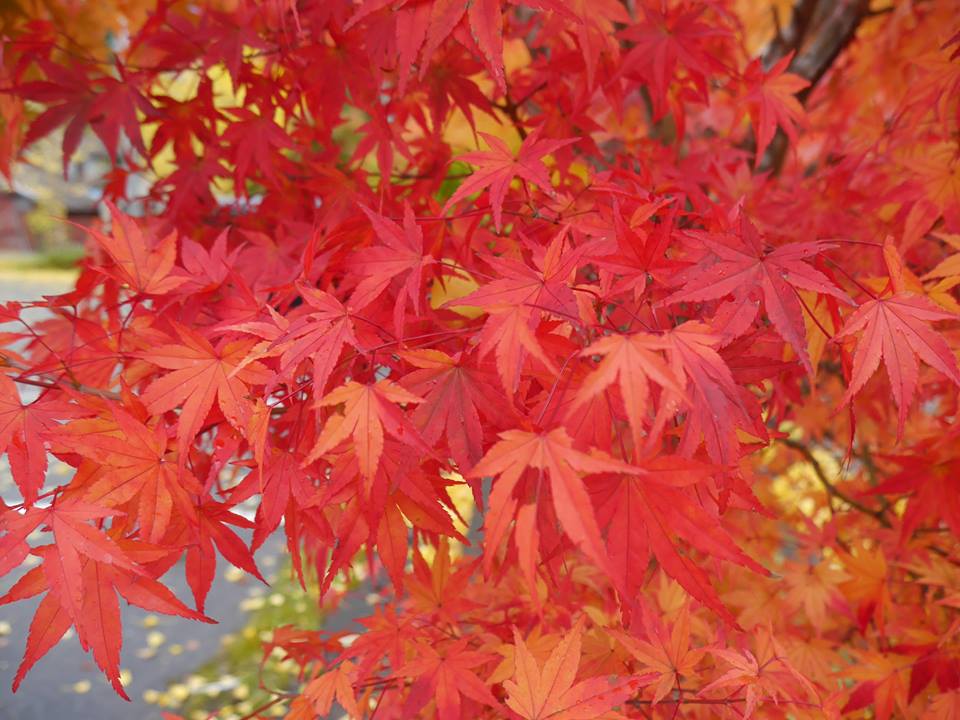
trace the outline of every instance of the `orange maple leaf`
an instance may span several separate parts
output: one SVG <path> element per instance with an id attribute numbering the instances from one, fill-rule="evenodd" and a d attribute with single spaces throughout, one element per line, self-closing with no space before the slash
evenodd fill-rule
<path id="1" fill-rule="evenodd" d="M 140 353 L 140 357 L 156 365 L 173 371 L 156 379 L 143 393 L 142 399 L 152 414 L 161 414 L 182 404 L 177 436 L 181 449 L 190 443 L 200 430 L 216 398 L 225 418 L 235 427 L 244 431 L 254 405 L 248 397 L 250 385 L 266 384 L 275 376 L 259 362 L 251 362 L 241 365 L 254 343 L 248 340 L 237 340 L 224 343 L 216 348 L 205 338 L 188 328 L 177 326 L 177 331 L 183 344 L 168 344 Z"/>
<path id="2" fill-rule="evenodd" d="M 695 669 L 706 651 L 702 649 L 691 649 L 690 644 L 690 623 L 688 607 L 684 606 L 668 636 L 663 628 L 656 629 L 652 634 L 656 643 L 647 642 L 621 632 L 613 634 L 632 655 L 647 668 L 656 673 L 656 684 L 654 689 L 653 704 L 660 702 L 679 682 L 681 676 L 691 677 L 696 675 Z"/>
<path id="3" fill-rule="evenodd" d="M 356 666 L 349 661 L 344 660 L 334 669 L 328 671 L 310 681 L 304 689 L 303 695 L 311 701 L 314 711 L 320 716 L 326 716 L 330 713 L 334 700 L 353 718 L 362 716 L 358 706 L 355 693 L 352 684 L 356 676 Z"/>
<path id="4" fill-rule="evenodd" d="M 148 241 L 140 227 L 129 217 L 122 213 L 108 201 L 105 201 L 113 220 L 109 236 L 93 228 L 88 230 L 114 262 L 116 267 L 107 270 L 122 283 L 139 293 L 161 295 L 171 291 L 186 281 L 187 277 L 172 273 L 176 259 L 176 232 L 171 232 L 157 241 Z"/>
<path id="5" fill-rule="evenodd" d="M 64 446 L 98 463 L 101 470 L 82 496 L 86 502 L 116 508 L 136 499 L 132 506 L 137 512 L 141 535 L 149 542 L 158 543 L 168 528 L 175 505 L 185 514 L 192 514 L 192 503 L 189 493 L 202 493 L 202 488 L 190 472 L 177 466 L 175 454 L 168 449 L 168 441 L 163 425 L 148 427 L 120 408 L 113 408 L 113 418 L 78 420 L 61 429 L 56 436 Z"/>
<path id="6" fill-rule="evenodd" d="M 655 335 L 640 332 L 629 335 L 611 335 L 600 339 L 581 352 L 583 356 L 601 355 L 603 359 L 600 364 L 583 382 L 573 404 L 572 412 L 600 393 L 617 379 L 630 424 L 634 448 L 640 448 L 644 416 L 648 410 L 649 380 L 671 389 L 679 396 L 684 395 L 684 381 L 677 379 L 658 350 L 664 350 L 668 345 Z"/>
<path id="7" fill-rule="evenodd" d="M 497 475 L 490 497 L 490 509 L 486 516 L 485 565 L 488 573 L 497 549 L 518 507 L 512 494 L 527 467 L 549 473 L 556 515 L 567 535 L 600 567 L 609 570 L 609 564 L 590 498 L 578 473 L 622 472 L 639 474 L 641 470 L 601 454 L 588 455 L 573 448 L 571 439 L 564 429 L 558 428 L 546 433 L 512 430 L 501 433 L 500 439 L 468 474 L 473 477 Z"/>
<path id="8" fill-rule="evenodd" d="M 349 436 L 353 437 L 355 454 L 359 463 L 361 473 L 368 478 L 374 478 L 383 451 L 384 429 L 397 438 L 417 445 L 429 452 L 413 426 L 395 406 L 396 403 L 416 404 L 424 400 L 389 380 L 382 380 L 372 385 L 366 385 L 352 381 L 333 390 L 320 401 L 319 406 L 335 406 L 344 403 L 344 415 L 335 415 L 328 419 L 314 447 L 304 462 L 310 463 L 334 448 Z"/>
<path id="9" fill-rule="evenodd" d="M 593 720 L 601 718 L 625 700 L 649 678 L 645 677 L 632 678 L 612 684 L 604 677 L 593 677 L 574 683 L 580 663 L 582 637 L 585 621 L 582 615 L 569 633 L 560 640 L 542 668 L 527 647 L 517 628 L 513 628 L 515 651 L 515 671 L 513 679 L 503 682 L 508 695 L 505 703 L 525 720 Z"/>

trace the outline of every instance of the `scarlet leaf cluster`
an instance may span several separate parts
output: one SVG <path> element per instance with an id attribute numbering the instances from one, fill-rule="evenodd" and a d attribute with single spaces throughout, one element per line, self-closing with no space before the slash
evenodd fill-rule
<path id="1" fill-rule="evenodd" d="M 256 552 L 282 526 L 294 577 L 335 601 L 341 576 L 373 574 L 391 587 L 353 642 L 321 628 L 279 629 L 265 651 L 286 653 L 302 668 L 302 685 L 279 697 L 293 719 L 329 714 L 335 703 L 352 717 L 521 718 L 956 717 L 960 703 L 960 436 L 957 429 L 960 335 L 960 34 L 952 1 L 759 3 L 730 0 L 338 0 L 193 3 L 166 0 L 131 17 L 106 58 L 75 41 L 59 15 L 5 19 L 0 112 L 14 139 L 0 144 L 0 170 L 10 171 L 35 140 L 59 131 L 66 170 L 83 132 L 93 132 L 111 157 L 103 226 L 93 229 L 74 291 L 0 309 L 7 326 L 0 363 L 0 451 L 7 455 L 20 498 L 0 507 L 0 572 L 12 579 L 0 605 L 42 595 L 13 688 L 71 627 L 120 695 L 120 601 L 199 622 L 219 565 L 228 563 L 261 580 Z M 163 578 L 178 561 L 185 564 L 191 604 L 175 597 Z M 72 468 L 66 482 L 46 478 L 48 454 Z"/>

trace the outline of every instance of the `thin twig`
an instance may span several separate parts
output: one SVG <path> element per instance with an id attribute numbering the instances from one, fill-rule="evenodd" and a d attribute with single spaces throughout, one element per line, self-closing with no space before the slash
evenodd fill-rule
<path id="1" fill-rule="evenodd" d="M 838 489 L 827 476 L 822 466 L 807 446 L 790 438 L 781 438 L 779 441 L 786 446 L 800 453 L 812 467 L 819 481 L 829 495 L 845 503 L 856 510 L 872 517 L 886 528 L 891 528 L 891 523 L 882 510 L 875 510 L 850 497 L 845 493 Z"/>
<path id="2" fill-rule="evenodd" d="M 47 389 L 55 389 L 67 386 L 78 392 L 112 400 L 121 400 L 120 394 L 112 391 L 94 387 L 70 380 L 53 377 L 46 373 L 36 372 L 21 363 L 0 355 L 0 367 L 10 367 L 21 371 L 29 375 L 37 376 L 42 379 L 34 379 L 20 375 L 8 375 L 12 381 L 22 384 Z"/>

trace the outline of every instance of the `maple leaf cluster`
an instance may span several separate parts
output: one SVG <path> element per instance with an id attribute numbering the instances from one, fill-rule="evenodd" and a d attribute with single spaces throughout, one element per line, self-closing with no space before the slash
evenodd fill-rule
<path id="1" fill-rule="evenodd" d="M 32 141 L 59 131 L 66 166 L 84 131 L 96 134 L 111 158 L 103 226 L 93 229 L 74 291 L 0 309 L 0 441 L 20 497 L 0 506 L 0 605 L 41 596 L 13 689 L 71 627 L 120 696 L 120 601 L 199 622 L 218 569 L 228 563 L 260 580 L 256 553 L 275 532 L 285 535 L 293 575 L 332 604 L 361 565 L 386 590 L 356 638 L 313 628 L 278 628 L 264 649 L 296 661 L 303 683 L 280 697 L 292 718 L 327 716 L 335 704 L 353 718 L 848 717 L 957 717 L 960 712 L 960 365 L 960 39 L 954 2 L 782 4 L 759 52 L 753 2 L 665 0 L 341 0 L 193 3 L 171 0 L 138 10 L 107 58 L 72 41 L 59 14 L 9 20 L 2 45 L 0 171 L 9 172 Z M 192 598 L 177 598 L 163 578 L 182 561 Z M 72 469 L 58 485 L 45 473 L 51 454 Z"/>

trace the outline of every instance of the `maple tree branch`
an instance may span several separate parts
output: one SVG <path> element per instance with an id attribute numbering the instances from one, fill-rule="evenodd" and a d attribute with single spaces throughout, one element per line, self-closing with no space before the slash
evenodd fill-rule
<path id="1" fill-rule="evenodd" d="M 850 497 L 845 493 L 838 489 L 828 477 L 822 466 L 809 448 L 804 444 L 788 438 L 780 438 L 779 442 L 801 454 L 811 466 L 819 481 L 829 495 L 845 503 L 856 510 L 872 517 L 886 528 L 893 527 L 883 510 L 875 510 Z"/>
<path id="2" fill-rule="evenodd" d="M 632 622 L 609 601 L 618 592 L 651 639 L 688 645 L 687 659 L 670 650 L 658 704 L 643 672 L 645 650 L 610 667 L 624 691 L 598 694 L 594 716 L 617 708 L 638 717 L 678 720 L 689 713 L 741 715 L 782 701 L 781 713 L 819 705 L 825 692 L 872 693 L 850 653 L 897 653 L 892 671 L 927 670 L 957 643 L 905 646 L 882 627 L 894 612 L 905 631 L 949 633 L 956 611 L 926 609 L 950 596 L 943 570 L 960 564 L 960 541 L 950 529 L 949 485 L 919 488 L 894 475 L 922 475 L 931 459 L 927 425 L 952 421 L 951 403 L 936 403 L 891 457 L 887 436 L 862 425 L 846 453 L 844 417 L 832 414 L 819 432 L 771 447 L 813 490 L 809 509 L 785 503 L 768 513 L 721 517 L 729 490 L 710 470 L 738 457 L 758 498 L 777 479 L 740 426 L 769 427 L 836 399 L 809 391 L 816 378 L 782 370 L 791 328 L 832 336 L 854 309 L 830 317 L 801 289 L 783 322 L 771 306 L 761 316 L 779 336 L 747 363 L 757 321 L 740 325 L 721 349 L 711 302 L 659 303 L 681 283 L 693 298 L 688 263 L 710 273 L 699 231 L 726 245 L 717 221 L 742 201 L 763 228 L 788 225 L 812 213 L 834 219 L 835 250 L 821 260 L 793 238 L 794 264 L 821 269 L 863 303 L 881 292 L 864 279 L 879 260 L 878 227 L 916 223 L 932 253 L 949 255 L 950 217 L 927 220 L 942 198 L 927 168 L 871 175 L 873 197 L 896 197 L 905 182 L 913 189 L 894 219 L 843 180 L 878 161 L 953 151 L 958 138 L 938 113 L 952 80 L 922 61 L 952 20 L 946 2 L 934 12 L 871 21 L 867 0 L 782 0 L 794 15 L 774 14 L 768 54 L 742 69 L 759 14 L 698 3 L 580 3 L 572 15 L 509 3 L 453 2 L 447 18 L 412 2 L 351 2 L 350 15 L 308 12 L 308 0 L 244 4 L 234 12 L 166 3 L 122 46 L 95 38 L 59 39 L 60 18 L 26 27 L 0 78 L 13 96 L 15 145 L 65 124 L 60 153 L 84 165 L 78 130 L 98 137 L 111 163 L 103 195 L 130 204 L 139 221 L 111 208 L 117 226 L 90 234 L 88 266 L 70 293 L 0 306 L 0 317 L 28 328 L 0 335 L 13 364 L 0 360 L 14 435 L 3 427 L 22 502 L 0 507 L 1 541 L 23 548 L 58 573 L 72 547 L 87 565 L 68 593 L 51 586 L 35 624 L 55 601 L 119 693 L 121 629 L 95 600 L 136 582 L 144 607 L 164 601 L 162 574 L 134 577 L 144 558 L 189 554 L 185 572 L 197 609 L 167 601 L 169 613 L 200 620 L 209 569 L 221 558 L 262 580 L 254 555 L 283 523 L 292 580 L 318 585 L 317 610 L 340 610 L 368 635 L 293 623 L 262 644 L 299 666 L 296 679 L 276 689 L 260 663 L 258 707 L 242 719 L 319 708 L 317 677 L 326 672 L 322 692 L 375 716 L 444 714 L 421 689 L 445 666 L 461 671 L 450 697 L 494 697 L 475 717 L 500 718 L 514 691 L 483 670 L 492 638 L 515 651 L 519 691 L 548 682 L 558 662 L 584 678 L 549 688 L 544 701 L 559 704 L 596 684 L 583 636 L 625 640 Z M 861 557 L 872 588 L 825 629 L 829 603 L 799 603 L 755 572 L 737 577 L 741 599 L 727 594 L 718 562 L 742 550 L 772 558 L 782 578 L 804 580 L 824 552 L 854 549 L 860 539 L 879 557 Z M 495 115 L 501 130 L 532 141 L 542 128 L 558 128 L 589 175 L 563 163 L 483 184 L 479 164 L 449 162 L 471 106 Z M 822 145 L 801 156 L 782 133 L 765 154 L 770 124 L 761 112 L 752 131 L 742 118 L 758 64 L 808 61 L 805 100 Z M 547 374 L 484 313 L 459 312 L 469 289 L 536 319 Z M 802 679 L 773 646 L 779 635 L 816 636 L 833 676 Z M 830 342 L 812 375 L 851 386 L 848 360 L 869 351 L 869 337 Z M 773 609 L 766 630 L 775 652 L 744 655 L 756 634 L 719 620 L 760 604 Z M 651 335 L 622 368 L 583 354 L 600 337 L 619 343 L 642 329 Z M 338 583 L 363 564 L 382 605 L 363 618 Z M 666 474 L 643 486 L 586 479 L 614 459 Z M 679 610 L 635 601 L 661 578 L 697 597 Z M 48 434 L 20 421 L 16 382 L 54 390 L 29 391 Z M 32 459 L 48 452 L 78 471 L 56 489 Z M 525 42 L 534 63 L 503 78 L 502 48 Z M 952 332 L 930 328 L 930 344 L 956 376 Z M 852 395 L 890 410 L 890 383 L 872 383 Z M 388 376 L 391 381 L 354 408 L 336 400 Z M 866 102 L 880 121 L 864 136 L 848 120 Z M 829 512 L 839 525 L 821 533 L 792 521 Z M 160 76 L 164 64 L 192 68 L 184 90 Z M 658 377 L 697 383 L 696 397 L 678 398 Z M 624 52 L 598 50 L 591 14 Z M 368 207 L 404 226 L 403 236 L 381 230 Z M 875 80 L 889 71 L 908 80 L 878 95 Z M 15 686 L 43 650 L 28 642 Z M 304 305 L 307 285 L 331 297 L 314 311 Z M 474 179 L 455 203 L 442 181 Z M 340 313 L 361 286 L 376 299 Z M 174 172 L 151 161 L 172 142 Z M 878 564 L 886 562 L 881 603 L 871 584 Z M 412 584 L 430 584 L 427 602 L 409 602 Z M 771 171 L 751 177 L 740 161 L 747 155 Z M 567 399 L 590 395 L 591 404 L 568 417 Z M 671 56 L 651 70 L 637 65 L 662 49 Z M 717 102 L 707 116 L 690 80 Z M 37 545 L 30 522 L 52 536 L 53 545 Z M 0 602 L 37 589 L 28 578 Z M 431 661 L 413 670 L 408 658 L 427 650 Z M 722 160 L 695 171 L 701 150 Z M 849 44 L 878 30 L 885 42 Z M 795 681 L 766 673 L 780 662 Z M 496 83 L 473 82 L 483 65 Z M 846 575 L 818 578 L 833 590 Z M 28 308 L 54 320 L 21 319 Z M 691 452 L 710 463 L 681 464 Z M 695 664 L 698 682 L 680 682 Z"/>
<path id="3" fill-rule="evenodd" d="M 558 375 L 554 381 L 539 414 L 536 423 L 539 425 L 543 418 L 546 411 L 552 400 L 569 363 L 580 352 L 579 347 L 565 359 L 563 364 L 559 370 Z"/>
<path id="4" fill-rule="evenodd" d="M 788 440 L 780 440 L 785 444 L 802 453 L 811 464 L 821 482 L 833 497 L 847 503 L 856 509 L 874 518 L 887 529 L 893 527 L 885 516 L 891 507 L 890 503 L 881 496 L 882 506 L 880 510 L 871 510 L 842 493 L 831 483 L 827 479 L 822 467 L 805 445 Z M 956 560 L 949 552 L 936 545 L 927 545 L 927 549 L 948 561 L 952 564 L 960 567 L 960 561 Z M 924 533 L 922 528 L 914 531 L 912 537 L 918 537 Z"/>
<path id="5" fill-rule="evenodd" d="M 808 305 L 796 287 L 791 286 L 795 295 L 810 318 L 829 341 L 833 337 L 831 333 L 826 330 L 826 329 Z"/>
<path id="6" fill-rule="evenodd" d="M 796 53 L 789 67 L 790 71 L 800 75 L 810 81 L 810 85 L 798 95 L 802 103 L 855 36 L 857 28 L 865 18 L 880 14 L 870 12 L 869 0 L 854 0 L 846 2 L 836 2 L 832 0 L 797 0 L 792 11 L 790 24 L 786 28 L 781 27 L 775 13 L 776 35 L 760 55 L 764 66 L 768 69 L 788 54 Z"/>
<path id="7" fill-rule="evenodd" d="M 66 384 L 75 391 L 111 400 L 121 400 L 120 394 L 112 391 L 86 385 L 69 379 Z M 28 378 L 21 375 L 8 375 L 12 381 L 22 384 L 47 389 L 53 389 L 62 387 L 64 383 L 63 378 L 53 378 L 49 380 Z M 33 371 L 29 367 L 9 358 L 0 353 L 0 367 L 10 367 L 43 378 L 49 378 L 50 374 Z"/>
<path id="8" fill-rule="evenodd" d="M 441 278 L 446 277 L 454 277 L 460 279 L 467 279 L 467 276 L 463 274 L 465 271 L 463 267 L 454 262 L 443 259 L 436 261 L 437 265 L 451 269 L 456 271 L 452 276 L 440 276 Z M 495 279 L 495 276 L 475 269 L 471 269 L 470 274 L 481 277 L 489 281 Z"/>
<path id="9" fill-rule="evenodd" d="M 521 106 L 533 97 L 538 92 L 546 87 L 548 83 L 544 81 L 532 89 L 524 96 L 520 100 L 516 101 L 516 106 Z"/>
<path id="10" fill-rule="evenodd" d="M 691 697 L 689 698 L 664 698 L 656 702 L 657 705 L 726 705 L 748 701 L 746 697 L 715 698 L 703 698 Z M 789 704 L 807 707 L 821 707 L 817 704 L 798 700 L 780 699 L 778 703 L 785 704 Z M 634 706 L 652 706 L 655 700 L 642 699 L 627 700 L 627 704 Z"/>
<path id="11" fill-rule="evenodd" d="M 545 81 L 527 93 L 524 97 L 517 101 L 510 100 L 509 91 L 506 94 L 503 103 L 492 103 L 493 107 L 497 108 L 507 115 L 522 140 L 526 139 L 528 134 L 522 123 L 518 113 L 520 107 L 525 103 L 535 94 L 547 86 Z"/>
<path id="12" fill-rule="evenodd" d="M 290 694 L 283 694 L 282 696 L 276 697 L 253 710 L 239 719 L 240 720 L 252 720 L 255 718 L 261 717 L 264 712 L 281 702 L 295 696 Z"/>
<path id="13" fill-rule="evenodd" d="M 860 290 L 875 300 L 878 298 L 877 294 L 861 283 L 854 277 L 840 264 L 832 260 L 828 257 L 824 257 L 825 261 L 828 262 L 856 286 Z"/>
<path id="14" fill-rule="evenodd" d="M 853 0 L 846 2 L 836 2 L 832 0 L 798 0 L 794 5 L 790 24 L 785 28 L 781 28 L 777 17 L 775 37 L 760 55 L 764 68 L 768 69 L 785 56 L 795 53 L 787 70 L 808 80 L 810 85 L 796 95 L 799 101 L 804 105 L 814 89 L 843 51 L 853 40 L 862 21 L 871 15 L 869 0 Z M 760 165 L 759 170 L 778 173 L 784 161 L 788 147 L 787 136 L 779 128 Z"/>
<path id="15" fill-rule="evenodd" d="M 812 18 L 819 0 L 796 0 L 791 11 L 790 23 L 785 27 L 781 23 L 775 7 L 771 7 L 775 25 L 775 36 L 761 53 L 761 59 L 765 69 L 769 69 L 780 59 L 789 53 L 798 49 L 804 36 L 809 28 Z"/>
<path id="16" fill-rule="evenodd" d="M 424 173 L 393 173 L 389 176 L 391 180 L 421 180 L 441 177 L 445 180 L 461 180 L 468 177 L 473 173 L 455 173 L 443 175 L 435 171 Z M 381 173 L 373 172 L 368 172 L 368 176 L 381 177 Z"/>
<path id="17" fill-rule="evenodd" d="M 872 455 L 869 445 L 864 445 L 859 457 L 867 473 L 868 480 L 871 486 L 875 487 L 879 484 L 878 473 L 878 469 Z M 888 512 L 891 508 L 891 504 L 885 496 L 881 495 L 880 498 L 883 512 Z"/>
<path id="18" fill-rule="evenodd" d="M 674 669 L 674 679 L 676 686 L 677 698 L 676 696 L 675 702 L 676 702 L 672 716 L 672 720 L 676 718 L 679 712 L 681 704 L 684 702 L 684 694 L 683 696 L 684 689 L 681 685 L 680 678 L 680 674 L 679 670 Z"/>
<path id="19" fill-rule="evenodd" d="M 817 6 L 818 13 L 814 20 L 817 32 L 806 49 L 797 54 L 791 64 L 791 70 L 810 80 L 810 86 L 800 92 L 798 98 L 804 103 L 812 91 L 843 51 L 852 41 L 861 22 L 868 16 L 870 0 L 857 0 L 853 2 L 820 2 Z"/>
<path id="20" fill-rule="evenodd" d="M 919 528 L 913 532 L 915 536 L 919 536 L 933 534 L 953 533 L 952 529 L 948 527 L 928 527 L 924 528 Z"/>

